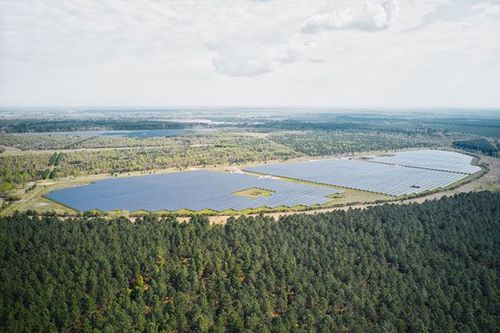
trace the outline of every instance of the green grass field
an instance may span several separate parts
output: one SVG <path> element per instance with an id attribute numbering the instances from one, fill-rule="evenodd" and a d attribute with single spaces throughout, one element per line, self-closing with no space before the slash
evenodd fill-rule
<path id="1" fill-rule="evenodd" d="M 253 198 L 262 197 L 270 197 L 274 193 L 276 192 L 271 190 L 260 188 L 253 187 L 251 188 L 246 189 L 236 192 L 232 193 L 235 195 Z"/>

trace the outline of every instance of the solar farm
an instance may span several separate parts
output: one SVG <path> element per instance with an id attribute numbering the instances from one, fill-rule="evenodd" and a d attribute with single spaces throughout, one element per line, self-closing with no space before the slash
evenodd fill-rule
<path id="1" fill-rule="evenodd" d="M 455 152 L 435 150 L 419 150 L 417 151 L 411 151 L 399 152 L 395 154 L 383 156 L 371 156 L 369 160 L 374 162 L 411 167 L 454 172 L 468 174 L 472 174 L 481 170 L 480 166 L 471 165 L 472 158 L 467 155 Z"/>
<path id="2" fill-rule="evenodd" d="M 479 167 L 471 165 L 472 157 L 462 154 L 443 151 L 419 150 L 421 151 L 402 152 L 389 156 L 370 157 L 366 159 L 338 159 L 283 163 L 263 165 L 247 168 L 247 171 L 257 173 L 302 180 L 316 183 L 332 185 L 366 191 L 380 193 L 392 196 L 399 196 L 420 193 L 446 187 L 465 178 L 470 174 L 480 171 Z"/>
<path id="3" fill-rule="evenodd" d="M 46 197 L 69 207 L 82 211 L 95 210 L 110 211 L 119 209 L 132 211 L 141 210 L 154 211 L 165 210 L 174 211 L 185 209 L 196 211 L 207 209 L 219 211 L 232 209 L 237 210 L 264 207 L 275 208 L 281 206 L 293 207 L 299 205 L 309 206 L 323 204 L 332 200 L 329 196 L 341 193 L 341 191 L 331 188 L 308 185 L 245 174 L 210 171 L 188 171 L 145 176 L 141 176 L 102 180 L 87 185 L 58 190 L 50 193 Z M 273 192 L 270 196 L 247 197 L 235 194 L 249 188 L 258 188 Z"/>
<path id="4" fill-rule="evenodd" d="M 447 187 L 481 170 L 480 167 L 472 165 L 472 157 L 458 153 L 434 150 L 419 150 L 395 153 L 390 155 L 372 156 L 356 159 L 329 159 L 310 161 L 288 162 L 247 167 L 243 172 L 232 173 L 217 171 L 190 171 L 100 180 L 90 184 L 57 190 L 46 195 L 51 200 L 80 211 L 98 210 L 105 211 L 121 210 L 136 211 L 179 211 L 184 210 L 197 211 L 210 210 L 219 212 L 228 210 L 241 211 L 249 209 L 288 207 L 309 207 L 331 203 L 340 196 L 348 196 L 349 192 L 370 193 L 383 196 L 383 199 L 427 192 Z"/>

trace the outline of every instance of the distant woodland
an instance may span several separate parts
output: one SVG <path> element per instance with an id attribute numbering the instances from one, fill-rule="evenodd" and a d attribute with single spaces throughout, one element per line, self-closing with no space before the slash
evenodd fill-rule
<path id="1" fill-rule="evenodd" d="M 29 213 L 0 218 L 0 332 L 318 332 L 497 332 L 500 325 L 500 260 L 500 193 L 480 192 L 460 195 L 418 205 L 385 205 L 363 210 L 351 210 L 312 215 L 293 215 L 276 221 L 263 217 L 230 219 L 226 225 L 210 225 L 204 217 L 195 217 L 188 223 L 177 223 L 173 217 L 161 218 L 146 216 L 133 223 L 126 219 L 78 218 L 64 221 L 54 216 L 36 217 Z"/>
<path id="2" fill-rule="evenodd" d="M 500 147 L 497 142 L 496 147 L 490 142 L 482 137 L 481 139 L 474 139 L 461 141 L 457 141 L 453 142 L 453 147 L 474 152 L 479 152 L 491 156 L 497 156 Z"/>
<path id="3" fill-rule="evenodd" d="M 312 156 L 339 155 L 348 155 L 357 152 L 380 151 L 384 151 L 400 149 L 412 147 L 430 147 L 449 144 L 449 138 L 441 135 L 426 135 L 415 133 L 409 134 L 405 133 L 366 131 L 339 131 L 341 130 L 329 131 L 319 130 L 315 131 L 291 132 L 293 131 L 280 132 L 271 134 L 270 138 L 277 143 L 281 144 L 301 153 Z"/>
<path id="4" fill-rule="evenodd" d="M 186 123 L 167 121 L 155 121 L 135 119 L 126 120 L 114 119 L 70 119 L 66 120 L 24 119 L 14 119 L 12 120 L 3 120 L 0 124 L 0 131 L 8 133 L 17 133 L 58 132 L 81 131 L 104 130 L 145 130 L 168 129 L 174 129 L 187 128 L 200 125 L 194 122 L 190 123 Z"/>

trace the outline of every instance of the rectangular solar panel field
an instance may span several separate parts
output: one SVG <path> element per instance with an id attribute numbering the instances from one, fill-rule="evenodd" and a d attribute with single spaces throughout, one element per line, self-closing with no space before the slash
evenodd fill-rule
<path id="1" fill-rule="evenodd" d="M 438 150 L 417 150 L 415 151 L 407 151 L 394 153 L 389 156 L 370 156 L 370 161 L 375 162 L 406 166 L 422 168 L 445 171 L 456 172 L 468 174 L 474 174 L 482 169 L 478 166 L 471 165 L 473 157 L 461 153 Z"/>
<path id="2" fill-rule="evenodd" d="M 120 178 L 101 180 L 91 184 L 58 190 L 47 194 L 48 198 L 80 211 L 86 211 L 96 209 L 104 211 L 110 211 L 118 209 L 132 211 L 141 210 L 154 211 L 165 210 L 176 211 L 182 209 L 197 211 L 207 209 L 221 211 L 229 209 L 240 210 L 251 208 L 289 206 L 323 204 L 332 200 L 326 196 L 342 192 L 331 188 L 307 185 L 244 174 L 207 171 L 189 171 L 154 175 Z M 260 188 L 273 191 L 272 195 L 252 198 L 238 195 L 234 193 L 250 188 Z"/>
<path id="3" fill-rule="evenodd" d="M 283 163 L 264 165 L 247 168 L 247 171 L 309 181 L 318 183 L 334 185 L 395 196 L 414 194 L 445 187 L 468 176 L 460 173 L 439 171 L 419 168 L 414 168 L 378 163 L 372 163 L 361 160 L 336 160 L 325 160 Z"/>

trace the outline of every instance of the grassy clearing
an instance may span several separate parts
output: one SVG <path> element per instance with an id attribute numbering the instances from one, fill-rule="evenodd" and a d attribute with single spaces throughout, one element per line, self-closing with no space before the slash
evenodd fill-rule
<path id="1" fill-rule="evenodd" d="M 25 193 L 21 196 L 21 200 L 12 203 L 0 212 L 0 215 L 8 215 L 13 213 L 16 211 L 21 211 L 33 210 L 41 213 L 54 212 L 60 215 L 71 214 L 75 214 L 78 212 L 68 207 L 61 204 L 46 198 L 42 196 L 49 192 L 49 186 L 39 185 L 33 190 Z"/>
<path id="2" fill-rule="evenodd" d="M 253 187 L 251 188 L 250 188 L 239 191 L 232 193 L 235 195 L 247 197 L 251 198 L 264 197 L 269 197 L 275 193 L 275 191 L 270 190 L 261 188 Z"/>
<path id="3" fill-rule="evenodd" d="M 478 190 L 485 190 L 493 192 L 500 192 L 500 184 L 487 184 L 483 185 L 479 185 L 478 187 Z"/>

